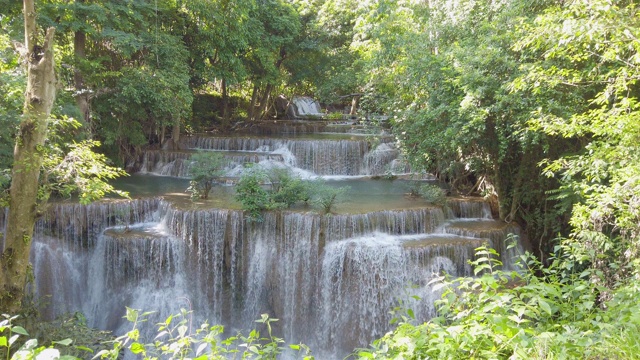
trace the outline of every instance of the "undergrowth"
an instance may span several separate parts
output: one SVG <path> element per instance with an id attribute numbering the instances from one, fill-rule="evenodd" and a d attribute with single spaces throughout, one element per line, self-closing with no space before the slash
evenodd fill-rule
<path id="1" fill-rule="evenodd" d="M 408 317 L 394 330 L 374 342 L 370 348 L 357 351 L 351 357 L 362 359 L 633 359 L 640 358 L 640 339 L 637 335 L 640 331 L 640 282 L 633 281 L 616 289 L 611 300 L 602 302 L 600 293 L 607 290 L 597 284 L 600 275 L 594 270 L 578 270 L 574 263 L 568 260 L 559 247 L 550 265 L 546 267 L 528 252 L 518 258 L 519 271 L 503 271 L 495 250 L 481 246 L 477 251 L 478 259 L 473 262 L 476 277 L 452 278 L 445 275 L 432 281 L 435 288 L 444 290 L 442 298 L 436 302 L 437 316 L 426 323 L 416 324 Z"/>

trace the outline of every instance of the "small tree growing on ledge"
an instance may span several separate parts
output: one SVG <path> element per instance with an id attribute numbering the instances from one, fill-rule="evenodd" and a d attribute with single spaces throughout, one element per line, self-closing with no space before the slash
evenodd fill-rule
<path id="1" fill-rule="evenodd" d="M 219 181 L 224 172 L 225 159 L 220 153 L 201 151 L 192 155 L 191 159 L 192 163 L 190 170 L 192 178 L 188 190 L 191 194 L 191 199 L 208 199 L 209 194 L 214 185 Z"/>
<path id="2" fill-rule="evenodd" d="M 331 214 L 335 210 L 335 206 L 340 202 L 344 200 L 344 196 L 347 191 L 347 187 L 342 187 L 338 188 L 330 186 L 323 182 L 317 182 L 314 186 L 314 198 L 313 202 L 319 206 L 324 214 Z"/>

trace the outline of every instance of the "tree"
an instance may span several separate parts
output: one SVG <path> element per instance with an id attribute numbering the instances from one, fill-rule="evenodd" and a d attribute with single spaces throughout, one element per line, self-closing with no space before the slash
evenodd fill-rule
<path id="1" fill-rule="evenodd" d="M 581 144 L 580 150 L 573 153 L 567 152 L 558 159 L 549 158 L 544 162 L 546 175 L 559 180 L 561 186 L 552 194 L 571 215 L 572 234 L 562 242 L 570 250 L 576 262 L 597 268 L 607 285 L 614 286 L 639 269 L 638 260 L 640 256 L 640 210 L 638 195 L 640 191 L 640 154 L 638 143 L 640 136 L 640 19 L 637 3 L 633 1 L 592 0 L 588 1 L 574 1 L 553 6 L 522 29 L 524 35 L 516 45 L 530 61 L 524 65 L 527 72 L 513 83 L 520 94 L 529 92 L 535 95 L 538 110 L 532 114 L 531 127 L 535 131 Z M 563 92 L 579 95 L 580 102 L 559 102 L 555 95 Z"/>
<path id="2" fill-rule="evenodd" d="M 24 103 L 23 116 L 16 139 L 10 196 L 10 209 L 8 217 L 4 248 L 0 260 L 0 307 L 5 311 L 14 313 L 20 308 L 29 267 L 29 257 L 34 225 L 36 217 L 36 202 L 40 169 L 42 162 L 42 151 L 47 132 L 48 121 L 56 94 L 56 80 L 54 70 L 54 55 L 53 50 L 54 28 L 47 29 L 44 41 L 40 46 L 37 32 L 34 0 L 24 0 L 24 15 L 25 43 L 23 49 L 28 77 Z"/>
<path id="3" fill-rule="evenodd" d="M 57 99 L 60 104 L 56 113 L 51 113 L 56 97 L 56 81 L 53 54 L 54 28 L 49 28 L 44 39 L 44 46 L 40 46 L 36 27 L 34 1 L 24 1 L 24 7 L 26 45 L 17 44 L 17 49 L 23 56 L 27 74 L 26 91 L 19 129 L 15 137 L 15 145 L 11 177 L 6 170 L 0 171 L 1 176 L 0 187 L 4 189 L 10 181 L 9 192 L 0 192 L 0 203 L 10 208 L 4 246 L 0 263 L 0 308 L 8 312 L 15 312 L 19 309 L 30 267 L 28 263 L 34 224 L 37 216 L 43 209 L 51 195 L 60 197 L 78 194 L 80 202 L 84 204 L 94 201 L 111 192 L 128 198 L 126 193 L 116 190 L 106 181 L 125 174 L 123 170 L 110 166 L 109 161 L 104 155 L 93 151 L 101 144 L 94 140 L 83 140 L 79 122 L 63 114 L 68 110 L 65 104 L 76 103 L 70 98 Z M 4 68 L 0 68 L 0 74 L 12 80 L 8 88 L 14 87 L 21 79 L 19 68 L 15 63 L 6 73 Z M 1 118 L 9 123 L 20 117 L 12 104 L 14 95 L 4 101 L 10 105 L 8 111 L 0 113 Z M 78 112 L 72 105 L 72 112 Z"/>
<path id="4" fill-rule="evenodd" d="M 224 168 L 225 160 L 224 156 L 219 153 L 201 151 L 191 155 L 191 162 L 190 171 L 192 179 L 188 191 L 192 192 L 192 198 L 208 199 L 209 194 L 214 184 L 218 182 L 220 178 L 224 173 Z"/>

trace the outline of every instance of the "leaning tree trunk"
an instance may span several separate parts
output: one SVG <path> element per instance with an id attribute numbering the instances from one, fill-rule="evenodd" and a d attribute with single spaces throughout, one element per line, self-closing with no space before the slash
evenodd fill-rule
<path id="1" fill-rule="evenodd" d="M 230 118 L 229 109 L 229 101 L 228 88 L 227 84 L 226 79 L 223 78 L 221 82 L 222 94 L 222 125 L 225 130 L 228 126 Z"/>
<path id="2" fill-rule="evenodd" d="M 91 126 L 90 117 L 89 92 L 84 83 L 84 78 L 80 69 L 79 69 L 77 64 L 74 73 L 74 83 L 76 90 L 76 96 L 75 94 L 76 103 L 82 115 L 84 121 L 90 129 L 93 136 L 93 126 Z M 85 54 L 86 34 L 81 31 L 76 31 L 74 38 L 74 50 L 77 63 L 85 59 Z"/>
<path id="3" fill-rule="evenodd" d="M 350 115 L 356 115 L 357 113 L 358 107 L 359 105 L 360 95 L 354 95 L 352 99 L 352 102 L 350 111 Z"/>
<path id="4" fill-rule="evenodd" d="M 257 82 L 253 85 L 253 89 L 250 103 L 248 111 L 248 119 L 249 121 L 253 121 L 255 117 L 255 111 L 256 105 L 258 98 L 258 92 L 259 88 Z"/>
<path id="5" fill-rule="evenodd" d="M 74 76 L 75 96 L 76 103 L 82 115 L 84 122 L 89 129 L 90 134 L 93 138 L 94 132 L 93 124 L 91 124 L 90 111 L 90 92 L 86 87 L 83 75 L 81 69 L 81 63 L 86 60 L 86 55 L 85 51 L 86 47 L 86 33 L 82 30 L 78 30 L 74 32 L 74 55 L 75 61 Z M 79 0 L 81 4 L 85 2 L 84 0 Z"/>
<path id="6" fill-rule="evenodd" d="M 180 138 L 180 128 L 181 122 L 179 117 L 175 117 L 174 124 L 172 128 L 172 136 L 173 148 L 174 150 L 178 150 L 180 148 L 179 144 Z"/>
<path id="7" fill-rule="evenodd" d="M 261 112 L 260 118 L 263 119 L 268 115 L 269 107 L 269 100 L 270 94 L 273 88 L 273 84 L 267 84 L 267 85 L 262 96 L 260 100 Z"/>
<path id="8" fill-rule="evenodd" d="M 266 88 L 260 100 L 260 105 L 262 109 L 262 113 L 260 116 L 261 119 L 265 119 L 268 114 L 270 106 L 269 101 L 270 94 L 273 89 L 273 84 L 269 83 Z M 275 66 L 276 69 L 279 70 L 283 62 L 286 58 L 287 54 L 285 48 L 281 46 L 280 53 L 280 58 L 276 61 Z"/>
<path id="9" fill-rule="evenodd" d="M 4 248 L 0 260 L 0 311 L 14 314 L 20 309 L 28 274 L 31 243 L 36 215 L 36 203 L 39 175 L 42 159 L 41 149 L 46 136 L 48 121 L 55 97 L 55 82 L 53 48 L 54 28 L 48 28 L 42 48 L 36 44 L 37 35 L 35 17 L 34 0 L 24 0 L 25 34 L 27 57 L 27 66 L 28 78 L 23 115 L 16 139 L 10 196 L 9 211 Z"/>

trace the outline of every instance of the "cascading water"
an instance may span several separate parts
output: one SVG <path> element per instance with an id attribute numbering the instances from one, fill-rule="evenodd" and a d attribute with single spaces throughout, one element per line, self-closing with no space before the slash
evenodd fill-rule
<path id="1" fill-rule="evenodd" d="M 297 119 L 300 118 L 306 118 L 321 117 L 325 115 L 321 110 L 320 105 L 317 101 L 310 97 L 302 96 L 296 96 L 291 99 L 290 109 L 289 113 L 291 113 L 292 117 Z"/>
<path id="2" fill-rule="evenodd" d="M 35 265 L 36 282 L 34 291 L 36 296 L 51 296 L 43 313 L 51 318 L 64 312 L 83 311 L 90 325 L 124 334 L 130 327 L 122 318 L 127 307 L 158 311 L 158 321 L 182 308 L 193 309 L 195 326 L 204 321 L 223 324 L 232 329 L 251 329 L 262 312 L 279 319 L 274 328 L 277 334 L 291 342 L 303 342 L 312 348 L 318 359 L 341 359 L 356 347 L 361 347 L 390 330 L 391 310 L 400 304 L 411 309 L 418 320 L 428 319 L 436 313 L 432 302 L 439 296 L 428 283 L 433 277 L 446 272 L 454 276 L 472 275 L 468 261 L 474 258 L 474 249 L 486 243 L 502 253 L 502 261 L 510 268 L 513 249 L 507 250 L 503 241 L 509 233 L 518 233 L 517 226 L 492 221 L 488 204 L 476 199 L 451 199 L 444 209 L 411 199 L 395 205 L 402 192 L 388 192 L 384 186 L 378 186 L 379 196 L 365 189 L 360 190 L 370 201 L 359 206 L 361 210 L 324 215 L 307 211 L 266 212 L 263 223 L 248 222 L 241 211 L 230 208 L 194 208 L 177 201 L 174 195 L 165 197 L 100 203 L 86 206 L 75 204 L 56 204 L 37 222 L 32 260 Z M 397 151 L 385 141 L 373 149 L 368 140 L 339 140 L 194 137 L 183 140 L 189 147 L 215 151 L 261 153 L 275 161 L 311 171 L 316 174 L 345 176 L 380 171 L 398 156 Z M 186 155 L 163 158 L 166 154 L 148 155 L 144 168 L 150 172 L 175 160 L 188 161 Z M 165 175 L 180 176 L 178 171 L 168 170 Z M 359 188 L 366 184 L 363 180 L 353 186 Z"/>
<path id="3" fill-rule="evenodd" d="M 182 138 L 181 145 L 184 149 L 200 149 L 222 153 L 227 160 L 228 176 L 238 176 L 239 171 L 246 163 L 259 163 L 267 167 L 286 167 L 306 176 L 364 176 L 409 173 L 410 169 L 393 143 L 385 142 L 372 146 L 371 140 L 360 136 L 348 139 L 305 139 L 293 138 L 287 139 L 252 137 L 213 137 L 191 136 Z M 189 177 L 190 157 L 193 151 L 176 151 L 152 150 L 144 153 L 141 161 L 140 172 L 166 176 Z"/>

